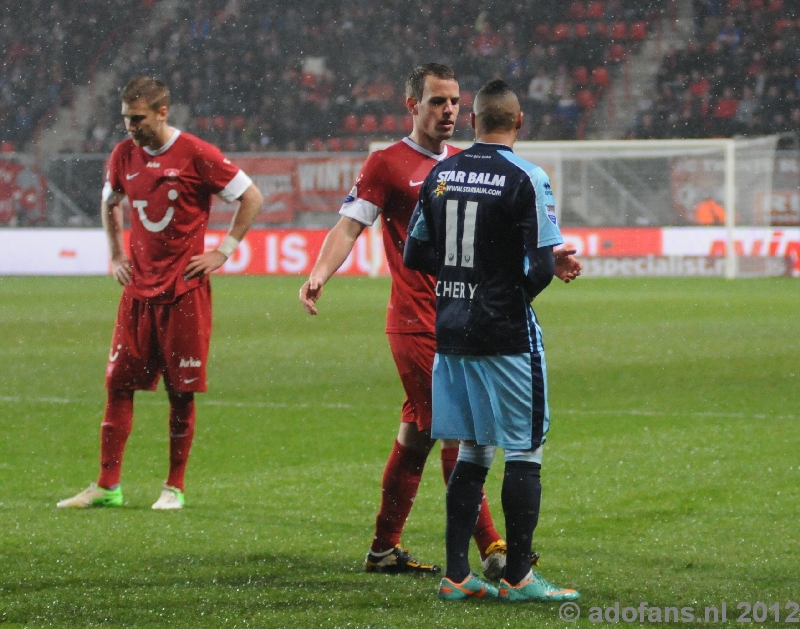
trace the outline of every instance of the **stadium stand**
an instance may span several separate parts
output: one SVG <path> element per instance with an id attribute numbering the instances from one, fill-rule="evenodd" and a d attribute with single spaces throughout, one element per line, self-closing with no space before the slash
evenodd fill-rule
<path id="1" fill-rule="evenodd" d="M 522 96 L 526 119 L 522 139 L 572 139 L 584 137 L 586 123 L 626 64 L 652 32 L 670 4 L 667 0 L 594 0 L 573 2 L 520 0 L 487 8 L 477 0 L 461 0 L 439 7 L 429 0 L 388 0 L 377 5 L 350 0 L 311 0 L 300 7 L 288 0 L 199 0 L 190 3 L 176 0 L 175 19 L 151 22 L 145 44 L 116 65 L 117 85 L 142 72 L 166 79 L 185 112 L 181 125 L 229 151 L 326 150 L 363 150 L 371 140 L 394 138 L 406 125 L 402 79 L 410 67 L 433 58 L 451 64 L 459 75 L 465 96 L 462 113 L 469 113 L 469 95 L 489 78 L 504 77 Z M 800 0 L 692 0 L 695 26 L 692 43 L 667 54 L 659 70 L 655 92 L 644 97 L 634 121 L 628 123 L 627 137 L 703 137 L 797 131 L 800 126 Z M 70 104 L 75 88 L 89 81 L 97 65 L 106 66 L 123 45 L 134 23 L 147 20 L 153 0 L 122 0 L 111 13 L 100 0 L 33 2 L 4 8 L 1 25 L 12 36 L 2 39 L 0 77 L 0 142 L 6 151 L 26 147 L 55 106 Z M 104 154 L 124 135 L 119 120 L 117 93 L 95 95 L 95 112 L 77 150 Z M 461 124 L 456 139 L 471 138 L 469 128 Z"/>
<path id="2" fill-rule="evenodd" d="M 30 0 L 26 2 L 4 4 L 0 14 L 0 60 L 0 142 L 8 149 L 22 150 L 31 139 L 38 125 L 44 121 L 53 108 L 71 104 L 74 86 L 88 82 L 97 61 L 114 41 L 121 23 L 129 27 L 144 17 L 143 12 L 134 10 L 148 4 L 139 0 L 117 0 L 111 12 L 105 0 L 82 0 L 78 2 Z"/>
<path id="3" fill-rule="evenodd" d="M 701 138 L 800 133 L 800 0 L 773 0 L 765 3 L 760 0 L 695 0 L 695 40 L 686 48 L 667 55 L 658 71 L 656 95 L 641 110 L 629 129 L 628 138 Z"/>
<path id="4" fill-rule="evenodd" d="M 571 3 L 527 0 L 493 6 L 489 12 L 478 0 L 463 0 L 438 8 L 429 0 L 388 0 L 379 4 L 366 4 L 351 0 L 309 0 L 300 10 L 294 2 L 279 0 L 269 5 L 253 0 L 202 0 L 181 5 L 177 19 L 161 26 L 141 53 L 120 74 L 121 81 L 139 73 L 156 75 L 170 83 L 176 101 L 189 107 L 187 129 L 221 146 L 226 151 L 314 150 L 320 147 L 363 150 L 371 140 L 393 138 L 404 125 L 405 112 L 402 80 L 412 66 L 434 59 L 454 66 L 464 91 L 473 93 L 486 79 L 505 77 L 523 97 L 527 120 L 522 136 L 529 139 L 546 135 L 569 140 L 581 136 L 581 121 L 588 116 L 607 85 L 608 67 L 612 47 L 621 59 L 637 42 L 612 38 L 613 29 L 644 33 L 664 0 L 615 0 Z M 106 97 L 108 114 L 99 116 L 97 124 L 86 131 L 86 152 L 106 152 L 121 137 L 115 93 Z M 457 138 L 471 138 L 469 127 L 461 126 Z M 543 120 L 555 120 L 554 129 L 544 129 Z M 551 82 L 541 81 L 539 68 Z M 376 46 L 376 40 L 397 44 Z M 573 81 L 574 71 L 582 81 Z"/>

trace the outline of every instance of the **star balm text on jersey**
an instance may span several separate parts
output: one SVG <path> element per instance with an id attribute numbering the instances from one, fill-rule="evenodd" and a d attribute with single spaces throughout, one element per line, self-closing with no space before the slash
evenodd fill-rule
<path id="1" fill-rule="evenodd" d="M 459 171 L 442 171 L 438 173 L 437 181 L 442 182 L 449 182 L 475 184 L 482 184 L 497 187 L 503 187 L 505 184 L 506 175 L 499 175 L 491 173 Z"/>

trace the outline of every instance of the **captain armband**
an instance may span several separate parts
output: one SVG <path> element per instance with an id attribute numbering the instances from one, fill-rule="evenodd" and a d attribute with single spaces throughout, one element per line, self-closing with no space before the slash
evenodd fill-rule
<path id="1" fill-rule="evenodd" d="M 238 246 L 240 241 L 228 234 L 225 237 L 217 248 L 217 251 L 221 252 L 226 258 L 229 258 Z"/>

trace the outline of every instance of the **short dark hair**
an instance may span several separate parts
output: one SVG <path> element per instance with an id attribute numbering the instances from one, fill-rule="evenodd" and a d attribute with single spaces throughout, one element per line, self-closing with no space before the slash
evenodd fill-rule
<path id="1" fill-rule="evenodd" d="M 121 100 L 125 103 L 129 105 L 139 100 L 144 100 L 150 108 L 156 111 L 162 106 L 169 107 L 171 100 L 170 92 L 167 86 L 164 82 L 148 77 L 140 76 L 131 80 L 124 88 L 121 95 Z"/>
<path id="2" fill-rule="evenodd" d="M 416 67 L 407 77 L 405 85 L 405 92 L 407 97 L 412 97 L 420 101 L 422 100 L 425 81 L 426 77 L 430 75 L 440 79 L 451 80 L 457 81 L 455 73 L 451 68 L 445 65 L 437 63 L 428 63 Z"/>
<path id="3" fill-rule="evenodd" d="M 512 112 L 500 107 L 484 106 L 493 101 L 498 102 L 510 95 L 516 96 L 512 88 L 502 79 L 495 79 L 484 85 L 477 93 L 474 102 L 480 106 L 475 108 L 477 121 L 483 132 L 506 131 L 513 129 L 517 122 L 517 118 Z"/>

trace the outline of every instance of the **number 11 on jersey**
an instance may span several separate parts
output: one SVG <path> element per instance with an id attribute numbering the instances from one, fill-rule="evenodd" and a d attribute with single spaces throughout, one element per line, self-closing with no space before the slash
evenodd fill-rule
<path id="1" fill-rule="evenodd" d="M 459 266 L 458 249 L 458 210 L 459 200 L 451 199 L 446 201 L 445 250 L 445 266 Z M 461 253 L 460 266 L 472 268 L 474 257 L 474 242 L 476 219 L 478 207 L 478 201 L 467 201 L 465 205 L 463 228 L 461 243 Z"/>

